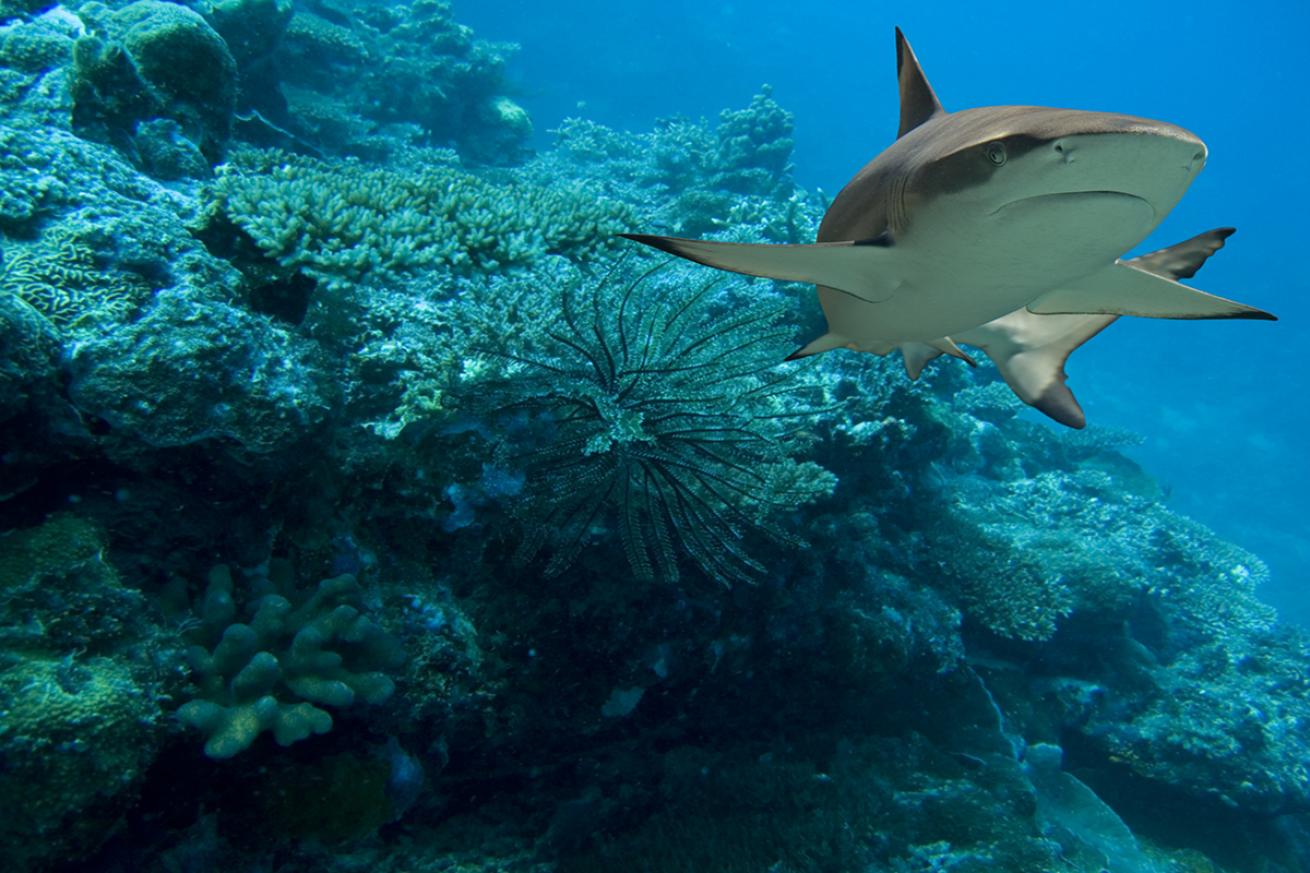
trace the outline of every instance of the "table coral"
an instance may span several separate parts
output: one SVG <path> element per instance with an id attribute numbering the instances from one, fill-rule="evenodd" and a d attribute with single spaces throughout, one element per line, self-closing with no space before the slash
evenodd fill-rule
<path id="1" fill-rule="evenodd" d="M 267 730 L 283 746 L 332 729 L 333 719 L 325 707 L 344 708 L 357 701 L 373 704 L 385 702 L 395 689 L 386 671 L 397 666 L 405 655 L 397 642 L 361 612 L 363 605 L 360 589 L 354 577 L 346 574 L 321 581 L 314 592 L 293 601 L 281 593 L 270 593 L 246 603 L 247 623 L 238 622 L 232 573 L 223 565 L 211 572 L 206 592 L 197 609 L 198 627 L 193 632 L 189 655 L 196 682 L 195 698 L 178 709 L 178 719 L 206 734 L 205 753 L 212 758 L 228 758 L 242 751 Z M 283 584 L 285 594 L 297 595 Z"/>

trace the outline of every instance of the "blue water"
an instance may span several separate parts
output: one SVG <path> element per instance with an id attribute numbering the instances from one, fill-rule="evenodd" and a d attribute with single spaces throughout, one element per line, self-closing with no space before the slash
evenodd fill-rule
<path id="1" fill-rule="evenodd" d="M 1122 112 L 1170 121 L 1196 132 L 1210 147 L 1209 165 L 1141 251 L 1169 245 L 1212 227 L 1234 225 L 1239 231 L 1191 284 L 1274 311 L 1280 323 L 1164 322 L 1124 319 L 1075 354 L 1068 365 L 1070 381 L 1092 424 L 1131 429 L 1147 438 L 1134 456 L 1171 491 L 1170 504 L 1264 557 L 1274 574 L 1264 595 L 1287 618 L 1310 624 L 1310 597 L 1301 586 L 1310 552 L 1310 475 L 1305 435 L 1310 427 L 1303 349 L 1310 348 L 1309 306 L 1299 257 L 1306 247 L 1306 205 L 1310 200 L 1310 122 L 1303 108 L 1310 83 L 1310 4 L 1263 0 L 1245 3 L 1042 2 L 877 4 L 765 2 L 712 4 L 690 2 L 626 3 L 573 0 L 564 4 L 479 0 L 460 4 L 456 12 L 484 38 L 521 42 L 524 48 L 511 69 L 544 147 L 559 119 L 580 114 L 617 127 L 646 131 L 657 118 L 677 115 L 715 117 L 722 108 L 742 107 L 764 82 L 796 117 L 795 175 L 801 183 L 832 193 L 894 138 L 897 121 L 893 27 L 903 27 L 946 109 L 1002 104 L 1034 104 Z"/>

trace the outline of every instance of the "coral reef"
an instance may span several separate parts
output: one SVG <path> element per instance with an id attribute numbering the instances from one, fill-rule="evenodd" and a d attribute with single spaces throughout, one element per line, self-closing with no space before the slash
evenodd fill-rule
<path id="1" fill-rule="evenodd" d="M 790 243 L 813 241 L 825 205 L 819 197 L 796 186 L 790 175 L 793 119 L 771 98 L 771 89 L 766 85 L 746 109 L 724 111 L 714 129 L 707 122 L 676 118 L 662 120 L 654 131 L 644 134 L 621 133 L 585 119 L 567 118 L 556 132 L 558 147 L 530 162 L 525 171 L 548 178 L 567 172 L 570 176 L 587 178 L 619 198 L 640 202 L 651 200 L 647 191 L 661 192 L 646 218 L 646 224 L 666 228 L 678 235 L 695 236 L 730 233 L 744 240 L 765 240 Z"/>
<path id="2" fill-rule="evenodd" d="M 122 816 L 131 809 L 145 771 L 157 751 L 161 714 L 149 688 L 140 685 L 128 667 L 108 657 L 45 659 L 30 656 L 0 672 L 0 744 L 5 765 L 0 776 L 1 846 L 10 863 L 23 867 L 55 863 L 86 856 L 121 828 Z"/>
<path id="3" fill-rule="evenodd" d="M 182 135 L 211 160 L 218 160 L 230 135 L 237 95 L 237 68 L 228 46 L 200 14 L 182 5 L 154 0 L 138 0 L 112 13 L 98 4 L 89 4 L 78 11 L 89 30 L 73 47 L 73 76 L 70 86 L 74 104 L 73 125 L 78 134 L 113 144 L 136 158 L 137 124 L 164 116 L 178 123 Z"/>
<path id="4" fill-rule="evenodd" d="M 360 590 L 354 576 L 344 575 L 322 580 L 314 592 L 290 601 L 285 594 L 296 595 L 286 584 L 246 605 L 247 622 L 234 621 L 238 612 L 230 569 L 222 565 L 212 571 L 197 613 L 198 627 L 187 635 L 193 641 L 187 653 L 197 682 L 194 698 L 177 710 L 180 721 L 206 734 L 205 753 L 212 758 L 228 758 L 246 749 L 266 730 L 283 747 L 331 729 L 334 720 L 324 707 L 345 708 L 357 701 L 376 705 L 390 698 L 395 684 L 384 672 L 397 666 L 405 657 L 397 642 L 360 612 Z"/>
<path id="5" fill-rule="evenodd" d="M 506 94 L 505 65 L 517 47 L 475 39 L 470 28 L 454 21 L 449 3 L 437 0 L 400 3 L 358 2 L 347 12 L 324 2 L 294 12 L 274 56 L 285 81 L 288 102 L 287 125 L 308 139 L 341 154 L 390 154 L 396 149 L 396 133 L 408 128 L 415 145 L 454 146 L 465 160 L 481 164 L 513 164 L 525 156 L 533 127 L 525 111 Z M 318 122 L 327 112 L 343 121 L 332 135 Z"/>
<path id="6" fill-rule="evenodd" d="M 672 118 L 636 134 L 570 118 L 549 150 L 530 156 L 531 121 L 505 71 L 513 47 L 479 41 L 443 1 L 116 0 L 46 9 L 19 1 L 0 5 L 0 506 L 0 853 L 14 870 L 95 869 L 463 870 L 1102 871 L 1289 873 L 1310 867 L 1308 639 L 1260 603 L 1261 560 L 1168 509 L 1163 488 L 1125 454 L 1135 436 L 1104 430 L 1058 435 L 1032 420 L 990 370 L 937 365 L 909 383 L 896 360 L 839 352 L 796 364 L 780 360 L 816 329 L 812 289 L 719 275 L 622 251 L 612 234 L 645 226 L 729 240 L 812 241 L 826 199 L 792 179 L 793 120 L 767 90 L 713 121 Z"/>

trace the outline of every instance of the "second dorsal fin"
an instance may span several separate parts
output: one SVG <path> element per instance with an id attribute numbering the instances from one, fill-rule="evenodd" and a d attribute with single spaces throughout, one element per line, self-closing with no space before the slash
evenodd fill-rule
<path id="1" fill-rule="evenodd" d="M 935 115 L 944 111 L 925 75 L 911 47 L 898 26 L 896 32 L 897 66 L 900 100 L 900 121 L 898 138 L 920 125 Z"/>

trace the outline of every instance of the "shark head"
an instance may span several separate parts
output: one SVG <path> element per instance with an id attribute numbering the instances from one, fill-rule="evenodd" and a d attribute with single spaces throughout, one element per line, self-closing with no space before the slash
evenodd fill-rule
<path id="1" fill-rule="evenodd" d="M 1029 247 L 1054 248 L 1067 266 L 1081 270 L 1080 259 L 1068 260 L 1069 244 L 1104 258 L 1106 251 L 1124 251 L 1141 241 L 1175 206 L 1204 165 L 1207 151 L 1200 139 L 1177 125 L 1121 114 L 1022 106 L 1000 106 L 964 110 L 948 116 L 942 112 L 907 133 L 881 156 L 887 177 L 900 179 L 890 206 L 889 225 L 898 237 L 917 233 L 922 227 L 935 236 L 951 235 L 982 248 L 1005 249 L 1011 241 L 1026 240 Z"/>

